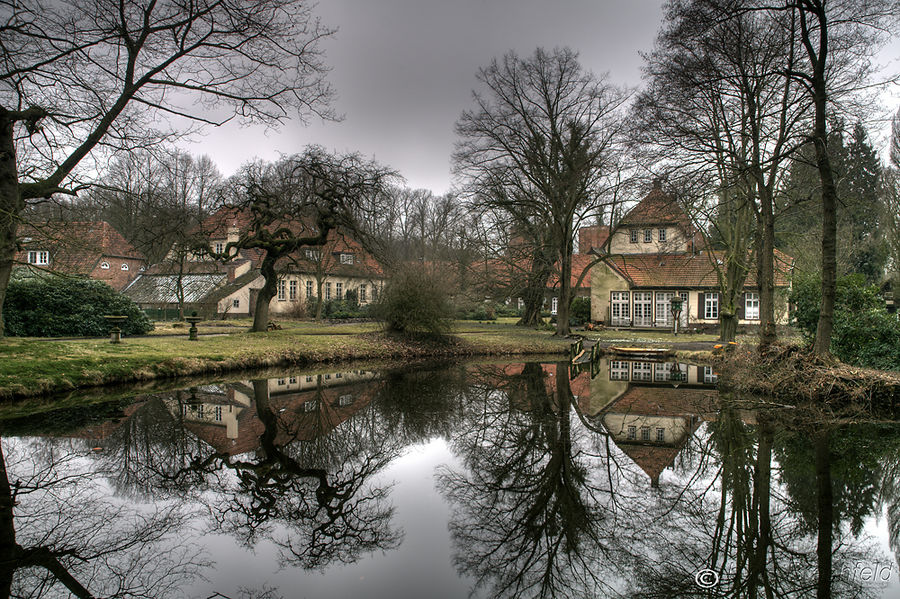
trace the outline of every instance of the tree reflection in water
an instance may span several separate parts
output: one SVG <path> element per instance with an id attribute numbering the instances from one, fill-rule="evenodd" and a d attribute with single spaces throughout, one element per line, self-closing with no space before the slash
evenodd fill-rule
<path id="1" fill-rule="evenodd" d="M 445 470 L 439 477 L 439 488 L 455 507 L 451 524 L 457 568 L 475 579 L 476 588 L 487 588 L 495 597 L 518 597 L 593 596 L 605 586 L 603 574 L 615 528 L 608 512 L 610 489 L 595 475 L 601 471 L 582 428 L 575 432 L 571 424 L 573 399 L 568 383 L 568 365 L 562 362 L 546 369 L 540 364 L 529 363 L 518 373 L 481 371 L 478 378 L 487 382 L 480 398 L 471 397 L 465 425 L 452 444 L 464 460 L 466 470 Z"/>
<path id="2" fill-rule="evenodd" d="M 226 451 L 201 451 L 190 455 L 186 465 L 175 470 L 154 468 L 150 474 L 157 486 L 170 496 L 173 492 L 206 505 L 215 531 L 230 534 L 250 549 L 264 538 L 280 548 L 280 564 L 322 569 L 334 562 L 352 563 L 365 553 L 397 547 L 403 534 L 391 526 L 392 508 L 387 501 L 390 484 L 373 484 L 372 477 L 397 456 L 401 447 L 387 439 L 378 439 L 379 425 L 376 412 L 368 406 L 344 421 L 326 395 L 320 375 L 314 396 L 299 404 L 280 405 L 270 395 L 268 379 L 251 381 L 252 406 L 261 428 L 254 451 L 233 455 Z"/>
<path id="3" fill-rule="evenodd" d="M 168 597 L 194 579 L 206 564 L 200 551 L 193 548 L 190 515 L 179 505 L 162 505 L 152 509 L 132 507 L 109 497 L 104 487 L 93 474 L 84 471 L 84 453 L 76 447 L 6 439 L 0 442 L 0 597 L 76 596 L 80 598 L 103 597 Z"/>

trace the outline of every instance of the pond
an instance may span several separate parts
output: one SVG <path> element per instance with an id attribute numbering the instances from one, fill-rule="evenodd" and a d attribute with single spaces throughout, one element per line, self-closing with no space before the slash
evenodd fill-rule
<path id="1" fill-rule="evenodd" d="M 0 596 L 61 597 L 335 598 L 340 597 L 817 597 L 900 597 L 900 426 L 892 422 L 829 422 L 788 408 L 719 397 L 712 368 L 690 364 L 602 360 L 582 371 L 563 363 L 474 363 L 278 374 L 272 378 L 198 384 L 189 388 L 146 393 L 0 420 L 3 471 L 0 475 Z"/>

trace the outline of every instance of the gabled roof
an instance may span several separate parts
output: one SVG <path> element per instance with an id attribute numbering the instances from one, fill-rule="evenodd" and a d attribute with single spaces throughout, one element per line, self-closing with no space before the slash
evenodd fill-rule
<path id="1" fill-rule="evenodd" d="M 620 227 L 626 225 L 641 225 L 678 224 L 686 231 L 692 231 L 693 229 L 690 219 L 678 203 L 674 196 L 663 191 L 661 183 L 657 180 L 648 194 L 622 218 L 618 225 Z"/>
<path id="2" fill-rule="evenodd" d="M 58 221 L 23 227 L 18 235 L 23 247 L 23 255 L 29 250 L 49 250 L 52 258 L 50 266 L 51 270 L 75 274 L 89 274 L 102 257 L 120 258 L 144 261 L 144 257 L 114 228 L 106 221 L 90 222 L 66 222 Z"/>
<path id="3" fill-rule="evenodd" d="M 640 254 L 608 256 L 604 262 L 634 287 L 708 288 L 718 288 L 718 281 L 715 265 L 721 264 L 723 252 L 706 252 L 701 254 Z M 775 286 L 786 288 L 789 284 L 789 277 L 793 264 L 792 258 L 775 249 Z M 755 269 L 751 268 L 745 283 L 745 287 L 756 288 Z"/>

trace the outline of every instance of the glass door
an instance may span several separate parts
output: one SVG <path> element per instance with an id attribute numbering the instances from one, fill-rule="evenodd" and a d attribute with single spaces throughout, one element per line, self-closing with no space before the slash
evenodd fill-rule
<path id="1" fill-rule="evenodd" d="M 652 326 L 652 292 L 633 292 L 634 314 L 634 326 L 639 327 L 648 327 Z"/>

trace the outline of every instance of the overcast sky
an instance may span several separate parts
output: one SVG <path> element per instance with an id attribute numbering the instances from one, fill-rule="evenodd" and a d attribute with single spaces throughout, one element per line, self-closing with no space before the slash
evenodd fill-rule
<path id="1" fill-rule="evenodd" d="M 451 186 L 450 157 L 454 142 L 454 124 L 462 111 L 472 106 L 471 95 L 478 69 L 510 50 L 529 55 L 537 47 L 569 46 L 580 53 L 582 65 L 597 74 L 606 73 L 613 84 L 635 86 L 640 82 L 641 50 L 650 50 L 661 20 L 661 0 L 558 0 L 552 3 L 545 0 L 322 0 L 316 11 L 326 25 L 338 28 L 337 34 L 325 43 L 326 61 L 333 69 L 329 77 L 339 96 L 334 108 L 345 117 L 342 122 L 314 122 L 306 127 L 291 123 L 271 132 L 232 125 L 211 129 L 188 148 L 194 154 L 210 154 L 225 176 L 233 173 L 242 163 L 253 158 L 276 159 L 279 153 L 295 153 L 311 142 L 341 152 L 360 152 L 398 170 L 410 187 L 430 189 L 436 193 L 447 192 Z"/>
<path id="2" fill-rule="evenodd" d="M 463 110 L 471 107 L 477 70 L 510 50 L 526 56 L 539 47 L 568 46 L 579 52 L 582 65 L 596 74 L 606 73 L 613 85 L 639 86 L 642 60 L 639 52 L 651 50 L 662 19 L 662 0 L 399 0 L 322 0 L 316 10 L 325 25 L 339 29 L 335 36 L 324 43 L 327 63 L 333 68 L 329 78 L 337 92 L 336 111 L 345 118 L 340 122 L 287 123 L 276 131 L 240 127 L 237 123 L 210 130 L 187 149 L 196 155 L 209 154 L 225 175 L 233 174 L 242 163 L 257 157 L 269 160 L 300 151 L 308 144 L 318 144 L 338 152 L 359 152 L 399 171 L 411 188 L 426 188 L 440 194 L 451 188 L 450 157 L 455 139 L 454 125 Z M 882 97 L 889 111 L 866 123 L 878 149 L 884 149 L 889 133 L 888 115 L 896 111 L 900 96 L 896 86 Z M 881 64 L 889 63 L 897 71 L 900 54 L 900 40 L 895 40 L 882 54 Z"/>

